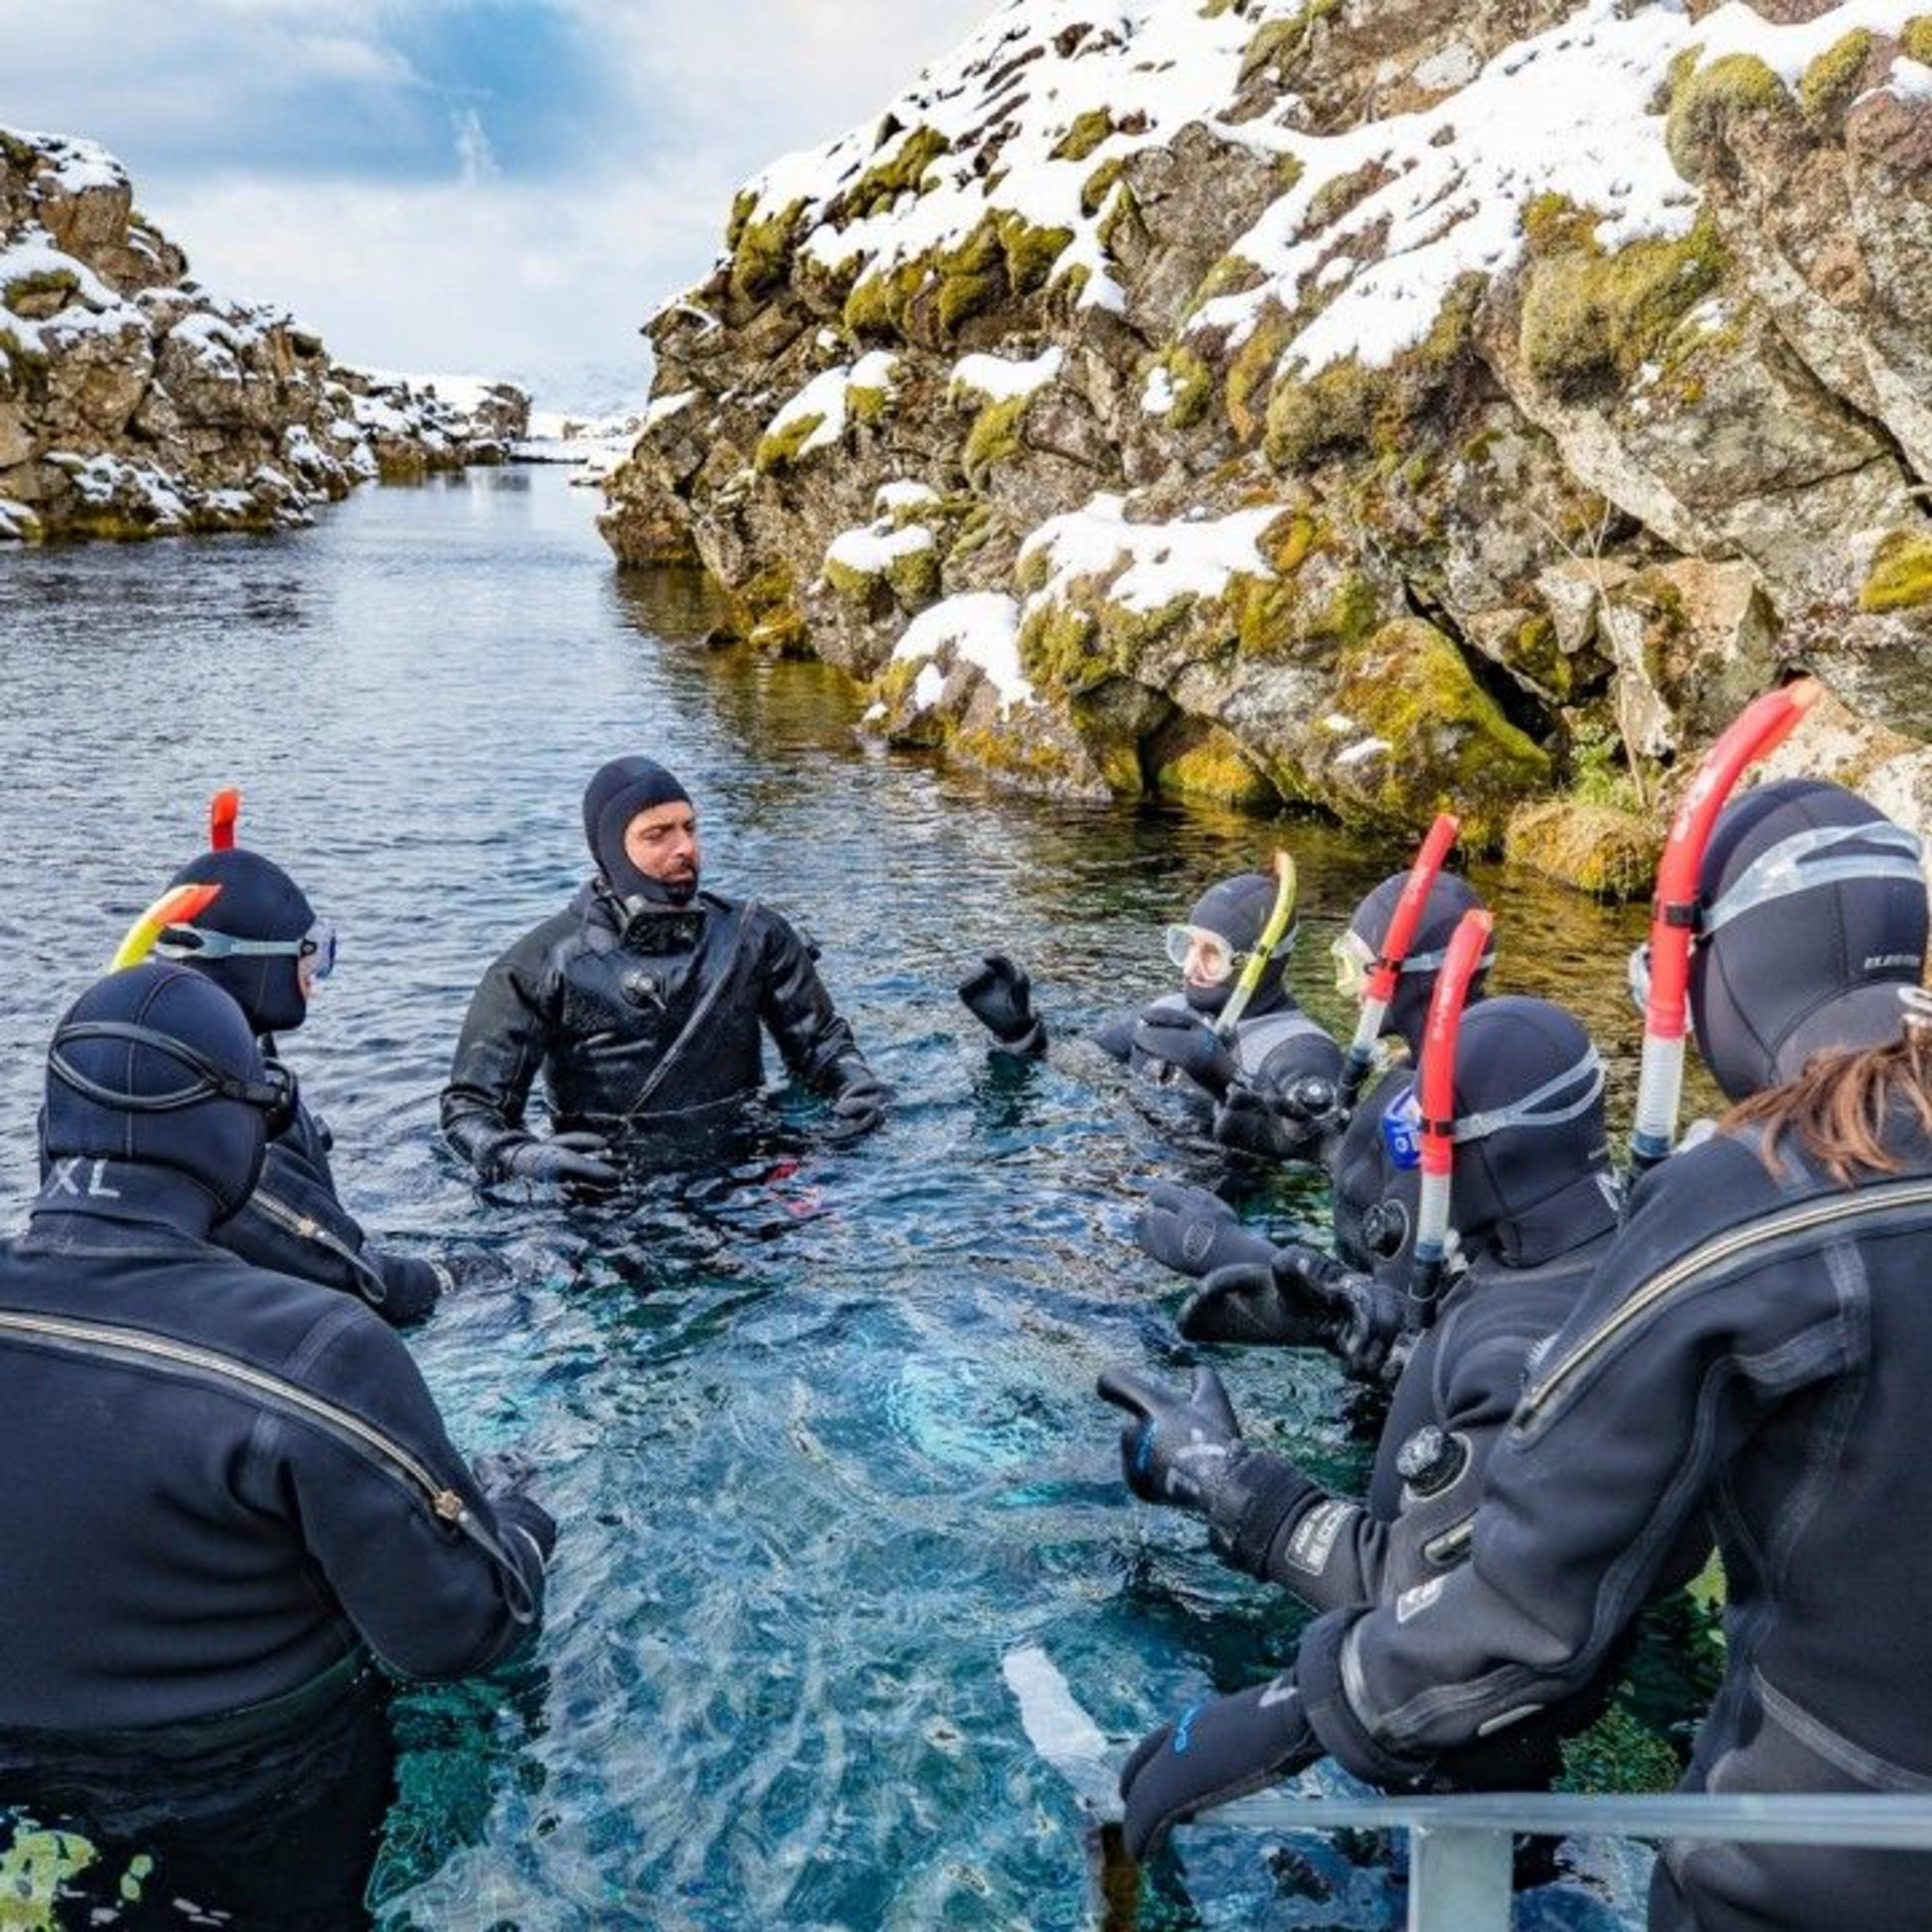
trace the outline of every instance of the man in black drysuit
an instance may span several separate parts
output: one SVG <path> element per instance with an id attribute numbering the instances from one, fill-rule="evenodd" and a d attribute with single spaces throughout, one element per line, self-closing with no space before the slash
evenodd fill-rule
<path id="1" fill-rule="evenodd" d="M 1297 934 L 1292 926 L 1274 946 L 1254 993 L 1224 1037 L 1219 1022 L 1264 932 L 1277 896 L 1275 879 L 1252 872 L 1220 880 L 1196 900 L 1185 923 L 1168 929 L 1168 953 L 1184 974 L 1181 988 L 1105 1021 L 1086 1037 L 1112 1059 L 1159 1078 L 1179 1075 L 1220 1144 L 1282 1159 L 1312 1144 L 1320 1130 L 1308 1124 L 1332 1097 L 1341 1052 L 1323 1028 L 1299 1007 L 1286 986 L 1287 964 Z M 1006 955 L 992 952 L 957 990 L 963 1004 L 993 1034 L 993 1052 L 1016 1059 L 1046 1053 L 1048 1030 L 1032 1004 L 1030 976 Z"/>
<path id="2" fill-rule="evenodd" d="M 269 1118 L 290 1097 L 233 1001 L 202 974 L 152 962 L 109 975 L 73 1005 L 52 1038 L 41 1126 L 46 1177 L 24 1234 L 0 1248 L 0 1801 L 96 1839 L 155 1852 L 166 1897 L 212 1883 L 220 1896 L 196 1900 L 252 1927 L 353 1925 L 388 1786 L 374 1672 L 448 1680 L 489 1668 L 537 1626 L 554 1524 L 514 1481 L 491 1496 L 463 1462 L 402 1340 L 358 1300 L 251 1265 L 213 1244 L 210 1232 L 241 1206 L 262 1165 Z"/>
<path id="3" fill-rule="evenodd" d="M 1922 1420 L 1932 1375 L 1932 1304 L 1924 1282 L 1932 1209 L 1932 1042 L 1919 1015 L 1928 916 L 1916 840 L 1840 787 L 1796 780 L 1750 792 L 1721 814 L 1700 872 L 1690 1006 L 1701 1052 L 1727 1095 L 1760 1097 L 1646 1178 L 1582 1302 L 1541 1357 L 1490 1464 L 1467 1564 L 1393 1610 L 1337 1611 L 1310 1628 L 1292 1670 L 1266 1687 L 1212 1701 L 1143 1741 L 1123 1773 L 1130 1842 L 1144 1852 L 1174 1822 L 1330 1753 L 1359 1776 L 1400 1784 L 1452 1769 L 1484 1728 L 1572 1695 L 1629 1623 L 1688 1520 L 1708 1510 L 1728 1578 L 1726 1672 L 1684 1781 L 1694 1791 L 1931 1792 L 1932 1508 Z M 1923 1924 L 1932 1857 L 1811 1846 L 1666 1844 L 1653 1875 L 1650 1925 L 1711 1932 L 1901 1932 Z M 1821 1153 L 1823 1131 L 1870 1137 L 1873 1156 L 1846 1165 Z M 1773 1137 L 1756 1120 L 1790 1117 L 1805 1124 Z"/>
<path id="4" fill-rule="evenodd" d="M 216 1243 L 258 1266 L 356 1294 L 394 1325 L 408 1325 L 426 1317 L 452 1280 L 443 1263 L 378 1249 L 341 1202 L 331 1167 L 332 1133 L 300 1097 L 271 1139 L 262 1177 L 245 1203 L 213 1232 Z M 260 854 L 230 847 L 210 850 L 176 873 L 170 887 L 196 884 L 219 886 L 219 895 L 188 923 L 164 928 L 153 946 L 154 956 L 186 963 L 220 986 L 239 1004 L 267 1058 L 279 1060 L 278 1038 L 303 1024 L 316 984 L 332 970 L 336 935 L 290 875 Z"/>
<path id="5" fill-rule="evenodd" d="M 782 916 L 759 903 L 700 891 L 697 818 L 686 789 L 660 764 L 639 756 L 609 761 L 593 777 L 584 798 L 584 827 L 597 872 L 565 909 L 523 936 L 489 967 L 472 999 L 440 1106 L 444 1133 L 487 1183 L 516 1178 L 605 1189 L 617 1183 L 613 1142 L 675 1118 L 698 1124 L 756 1092 L 764 1078 L 760 1027 L 771 1032 L 789 1072 L 830 1098 L 833 1136 L 848 1139 L 880 1124 L 887 1096 L 818 976 L 812 949 Z M 540 1071 L 545 1082 L 554 1133 L 541 1139 L 525 1124 L 526 1098 Z"/>
<path id="6" fill-rule="evenodd" d="M 1346 1114 L 1336 1106 L 1334 1090 L 1303 1090 L 1315 1103 L 1304 1115 L 1312 1133 L 1304 1156 L 1326 1166 L 1331 1177 L 1334 1257 L 1300 1241 L 1279 1245 L 1240 1221 L 1228 1204 L 1205 1190 L 1164 1182 L 1156 1184 L 1134 1226 L 1136 1243 L 1154 1258 L 1188 1276 L 1210 1276 L 1240 1262 L 1268 1264 L 1270 1274 L 1226 1274 L 1189 1299 L 1179 1321 L 1184 1337 L 1203 1341 L 1336 1346 L 1347 1329 L 1330 1319 L 1336 1294 L 1351 1280 L 1376 1290 L 1386 1306 L 1407 1282 L 1420 1179 L 1417 1167 L 1394 1163 L 1385 1143 L 1382 1120 L 1392 1102 L 1409 1095 L 1436 980 L 1457 924 L 1482 902 L 1465 879 L 1441 873 L 1432 881 L 1384 1019 L 1385 1030 L 1405 1044 L 1408 1057 L 1384 1071 Z M 1362 900 L 1334 946 L 1339 992 L 1363 994 L 1367 969 L 1378 956 L 1408 874 L 1392 874 Z M 1472 1017 L 1484 997 L 1494 947 L 1485 952 L 1468 984 L 1465 1004 Z M 1372 1350 L 1364 1360 L 1344 1363 L 1360 1380 L 1380 1380 L 1383 1360 Z"/>

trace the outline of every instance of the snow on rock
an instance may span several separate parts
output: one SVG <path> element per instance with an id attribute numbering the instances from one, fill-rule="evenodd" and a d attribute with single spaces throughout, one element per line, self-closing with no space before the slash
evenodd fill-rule
<path id="1" fill-rule="evenodd" d="M 1034 557 L 1044 559 L 1048 574 L 1034 601 L 1041 604 L 1064 599 L 1078 579 L 1109 576 L 1108 599 L 1136 612 L 1156 611 L 1179 597 L 1216 598 L 1237 573 L 1267 578 L 1274 574 L 1257 542 L 1262 532 L 1281 517 L 1279 505 L 1241 511 L 1218 519 L 1138 524 L 1128 519 L 1124 497 L 1103 493 L 1078 510 L 1049 520 L 1030 536 L 1020 554 L 1022 568 Z"/>
<path id="2" fill-rule="evenodd" d="M 998 593 L 966 593 L 947 598 L 914 616 L 891 654 L 895 662 L 923 664 L 914 689 L 914 709 L 926 710 L 936 702 L 947 680 L 940 663 L 970 665 L 982 674 L 996 693 L 1002 710 L 1034 702 L 1034 689 L 1021 670 L 1018 642 L 1019 610 L 1013 598 Z"/>
<path id="3" fill-rule="evenodd" d="M 1014 360 L 984 352 L 968 355 L 954 364 L 950 386 L 951 393 L 976 395 L 995 403 L 1031 394 L 1058 377 L 1064 360 L 1064 350 L 1054 344 L 1026 360 Z"/>

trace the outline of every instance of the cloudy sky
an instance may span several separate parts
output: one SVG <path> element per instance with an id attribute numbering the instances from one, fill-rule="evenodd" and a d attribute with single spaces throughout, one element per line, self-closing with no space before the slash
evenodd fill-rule
<path id="1" fill-rule="evenodd" d="M 281 304 L 322 334 L 338 358 L 380 368 L 518 376 L 556 406 L 614 406 L 642 386 L 648 360 L 637 328 L 655 306 L 707 272 L 736 185 L 776 154 L 826 139 L 880 110 L 928 60 L 946 52 L 1000 0 L 0 0 L 0 125 L 87 136 L 115 152 L 133 176 L 138 206 L 188 252 L 196 276 L 220 296 Z"/>

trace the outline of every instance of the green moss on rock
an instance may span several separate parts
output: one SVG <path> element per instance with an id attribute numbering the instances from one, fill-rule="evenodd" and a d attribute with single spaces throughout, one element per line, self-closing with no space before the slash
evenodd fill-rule
<path id="1" fill-rule="evenodd" d="M 1013 296 L 1023 297 L 1045 286 L 1055 264 L 1073 239 L 1072 230 L 1063 227 L 1040 228 L 1029 224 L 1021 216 L 1009 214 L 998 218 L 998 230 L 1005 266 L 1006 282 Z"/>
<path id="2" fill-rule="evenodd" d="M 1723 142 L 1733 120 L 1744 116 L 1774 112 L 1790 107 L 1790 98 L 1779 76 L 1764 61 L 1754 55 L 1740 52 L 1723 56 L 1705 67 L 1687 69 L 1673 88 L 1666 130 L 1666 146 L 1674 164 L 1687 179 L 1698 179 Z"/>
<path id="3" fill-rule="evenodd" d="M 808 657 L 812 655 L 809 626 L 800 604 L 790 568 L 783 562 L 773 562 L 730 591 L 736 628 L 753 648 L 784 657 Z"/>
<path id="4" fill-rule="evenodd" d="M 1214 374 L 1204 359 L 1178 342 L 1165 350 L 1156 359 L 1156 366 L 1166 373 L 1172 400 L 1162 419 L 1174 430 L 1190 429 L 1204 418 L 1214 400 Z"/>
<path id="5" fill-rule="evenodd" d="M 1932 15 L 1916 16 L 1908 20 L 1901 28 L 1899 37 L 1900 47 L 1908 57 L 1924 64 L 1932 65 Z"/>
<path id="6" fill-rule="evenodd" d="M 938 282 L 935 317 L 941 338 L 950 338 L 964 320 L 996 307 L 1007 294 L 1006 254 L 999 224 L 990 218 L 981 222 L 958 248 L 941 254 L 935 265 Z"/>
<path id="7" fill-rule="evenodd" d="M 1081 188 L 1080 205 L 1082 214 L 1090 218 L 1099 212 L 1116 182 L 1119 180 L 1125 164 L 1124 157 L 1115 156 L 1104 160 L 1087 176 Z"/>
<path id="8" fill-rule="evenodd" d="M 759 474 L 770 474 L 788 468 L 800 459 L 804 446 L 826 421 L 823 413 L 807 412 L 794 418 L 780 429 L 761 438 L 754 457 L 754 466 Z"/>
<path id="9" fill-rule="evenodd" d="M 1655 351 L 1688 312 L 1723 282 L 1730 265 L 1713 222 L 1706 218 L 1678 240 L 1640 239 L 1610 256 L 1577 250 L 1535 265 L 1526 288 L 1520 322 L 1521 346 L 1526 362 L 1538 381 L 1558 392 L 1571 392 L 1613 374 L 1629 374 Z"/>
<path id="10" fill-rule="evenodd" d="M 43 320 L 58 312 L 80 289 L 79 276 L 72 271 L 58 268 L 12 277 L 0 286 L 0 302 L 12 314 L 26 319 Z"/>
<path id="11" fill-rule="evenodd" d="M 1292 15 L 1263 24 L 1250 39 L 1244 54 L 1240 77 L 1244 84 L 1271 67 L 1285 78 L 1289 68 L 1304 48 L 1316 24 L 1340 10 L 1344 0 L 1306 0 L 1306 3 Z"/>
<path id="12" fill-rule="evenodd" d="M 1330 364 L 1309 377 L 1293 372 L 1282 376 L 1274 385 L 1268 404 L 1264 448 L 1270 461 L 1284 471 L 1299 470 L 1324 454 L 1364 447 L 1369 443 L 1381 384 L 1353 356 Z"/>
<path id="13" fill-rule="evenodd" d="M 1052 159 L 1077 162 L 1089 155 L 1114 132 L 1112 112 L 1104 106 L 1085 111 L 1076 117 L 1061 139 L 1050 152 Z"/>
<path id="14" fill-rule="evenodd" d="M 1276 304 L 1269 304 L 1234 353 L 1228 365 L 1223 388 L 1224 406 L 1229 426 L 1243 444 L 1251 442 L 1264 431 L 1268 394 L 1281 355 L 1293 332 L 1288 317 Z M 1255 408 L 1258 392 L 1261 408 Z"/>
<path id="15" fill-rule="evenodd" d="M 1551 767 L 1549 754 L 1510 722 L 1480 686 L 1453 641 L 1432 626 L 1416 619 L 1399 619 L 1342 651 L 1336 665 L 1336 704 L 1366 736 L 1384 741 L 1385 750 L 1330 772 L 1337 810 L 1344 816 L 1411 826 L 1451 806 L 1461 814 L 1465 840 L 1479 850 L 1499 842 L 1510 808 L 1524 797 L 1548 789 Z"/>
<path id="16" fill-rule="evenodd" d="M 888 159 L 868 170 L 853 186 L 838 195 L 827 213 L 837 223 L 861 220 L 889 210 L 902 194 L 921 192 L 926 176 L 934 161 L 950 151 L 947 137 L 932 127 L 922 125 L 914 128 Z"/>
<path id="17" fill-rule="evenodd" d="M 742 226 L 732 255 L 729 286 L 734 296 L 745 302 L 758 302 L 782 285 L 788 275 L 804 202 L 799 199 L 763 220 L 747 219 Z"/>
<path id="18" fill-rule="evenodd" d="M 894 554 L 887 560 L 884 575 L 898 602 L 908 613 L 916 612 L 936 600 L 940 588 L 940 561 L 937 546 L 931 544 Z"/>
<path id="19" fill-rule="evenodd" d="M 1508 820 L 1503 844 L 1506 860 L 1604 899 L 1625 900 L 1642 898 L 1651 890 L 1661 841 L 1656 816 L 1571 798 L 1547 800 L 1520 807 Z"/>
<path id="20" fill-rule="evenodd" d="M 1595 212 L 1579 206 L 1564 194 L 1552 191 L 1535 195 L 1523 205 L 1520 216 L 1528 254 L 1534 260 L 1575 251 L 1598 252 L 1594 232 L 1600 218 Z"/>
<path id="21" fill-rule="evenodd" d="M 904 336 L 907 311 L 928 280 L 928 266 L 922 260 L 901 262 L 855 283 L 843 303 L 839 319 L 845 331 L 855 341 L 896 339 Z"/>
<path id="22" fill-rule="evenodd" d="M 1870 614 L 1922 608 L 1932 602 L 1932 533 L 1900 530 L 1888 536 L 1879 545 L 1858 598 L 1859 608 Z"/>
<path id="23" fill-rule="evenodd" d="M 867 426 L 875 426 L 890 413 L 896 397 L 893 389 L 854 384 L 848 386 L 844 394 L 849 418 Z"/>
<path id="24" fill-rule="evenodd" d="M 1110 674 L 1101 651 L 1098 622 L 1089 610 L 1071 603 L 1055 603 L 1031 610 L 1022 624 L 1017 642 L 1023 671 L 1037 688 L 1072 693 L 1087 688 Z"/>
<path id="25" fill-rule="evenodd" d="M 725 232 L 725 247 L 728 253 L 735 254 L 746 228 L 758 204 L 760 196 L 754 189 L 741 189 L 734 197 Z"/>
<path id="26" fill-rule="evenodd" d="M 1160 747 L 1147 761 L 1147 780 L 1158 794 L 1211 800 L 1243 808 L 1258 808 L 1274 803 L 1278 796 L 1276 788 L 1242 751 L 1234 740 L 1218 728 L 1209 728 L 1204 733 L 1172 748 Z"/>
<path id="27" fill-rule="evenodd" d="M 976 490 L 982 488 L 991 470 L 1022 454 L 1021 427 L 1034 392 L 1027 392 L 987 404 L 976 415 L 962 450 L 961 462 L 968 481 Z"/>
<path id="28" fill-rule="evenodd" d="M 1874 35 L 1868 29 L 1856 28 L 1842 36 L 1808 65 L 1801 79 L 1798 101 L 1807 119 L 1816 124 L 1836 118 L 1856 94 L 1874 42 Z"/>

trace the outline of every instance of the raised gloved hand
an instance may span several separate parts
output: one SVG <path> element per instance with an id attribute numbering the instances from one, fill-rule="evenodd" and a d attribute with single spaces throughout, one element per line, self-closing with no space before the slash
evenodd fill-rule
<path id="1" fill-rule="evenodd" d="M 1126 1802 L 1126 1848 L 1137 1858 L 1145 1858 L 1177 1824 L 1295 1774 L 1322 1754 L 1292 1676 L 1282 1675 L 1270 1683 L 1197 1705 L 1142 1739 L 1120 1770 L 1120 1796 Z"/>
<path id="2" fill-rule="evenodd" d="M 517 1178 L 577 1186 L 595 1191 L 608 1191 L 620 1186 L 622 1174 L 610 1159 L 610 1145 L 602 1136 L 584 1132 L 560 1133 L 545 1141 L 530 1136 L 517 1136 L 498 1142 L 489 1150 L 484 1176 L 488 1181 Z"/>
<path id="3" fill-rule="evenodd" d="M 1305 1076 L 1282 1090 L 1256 1086 L 1239 1078 L 1229 1085 L 1216 1108 L 1211 1126 L 1212 1137 L 1220 1144 L 1270 1160 L 1282 1160 L 1316 1157 L 1326 1136 L 1340 1124 L 1334 1083 L 1317 1076 Z"/>
<path id="4" fill-rule="evenodd" d="M 1158 1012 L 1140 1018 L 1132 1030 L 1132 1048 L 1137 1054 L 1170 1066 L 1207 1091 L 1218 1096 L 1225 1094 L 1238 1073 L 1238 1064 L 1222 1040 L 1209 1024 L 1191 1014 Z"/>
<path id="5" fill-rule="evenodd" d="M 1024 969 L 1003 953 L 984 954 L 982 968 L 960 983 L 956 992 L 964 1006 L 992 1033 L 1005 1051 L 1020 1055 L 1036 1055 L 1046 1051 L 1046 1029 L 1031 1005 L 1030 977 Z"/>
<path id="6" fill-rule="evenodd" d="M 1271 1258 L 1274 1245 L 1258 1232 L 1244 1228 L 1227 1203 L 1208 1191 L 1164 1181 L 1154 1183 L 1134 1223 L 1133 1235 L 1137 1245 L 1154 1260 L 1183 1275 L 1196 1278 L 1238 1262 L 1267 1263 Z"/>
<path id="7" fill-rule="evenodd" d="M 837 1142 L 856 1139 L 878 1128 L 885 1120 L 886 1105 L 891 1097 L 891 1090 L 861 1061 L 844 1063 L 845 1078 L 831 1098 L 831 1120 L 826 1130 L 826 1138 Z"/>
<path id="8" fill-rule="evenodd" d="M 1230 1482 L 1235 1466 L 1249 1454 L 1225 1388 L 1214 1370 L 1196 1370 L 1190 1391 L 1184 1395 L 1124 1369 L 1108 1369 L 1098 1378 L 1097 1392 L 1103 1400 L 1127 1412 L 1130 1419 L 1121 1426 L 1120 1446 L 1124 1477 L 1131 1490 L 1145 1501 L 1186 1508 L 1212 1516 L 1216 1501 Z"/>

